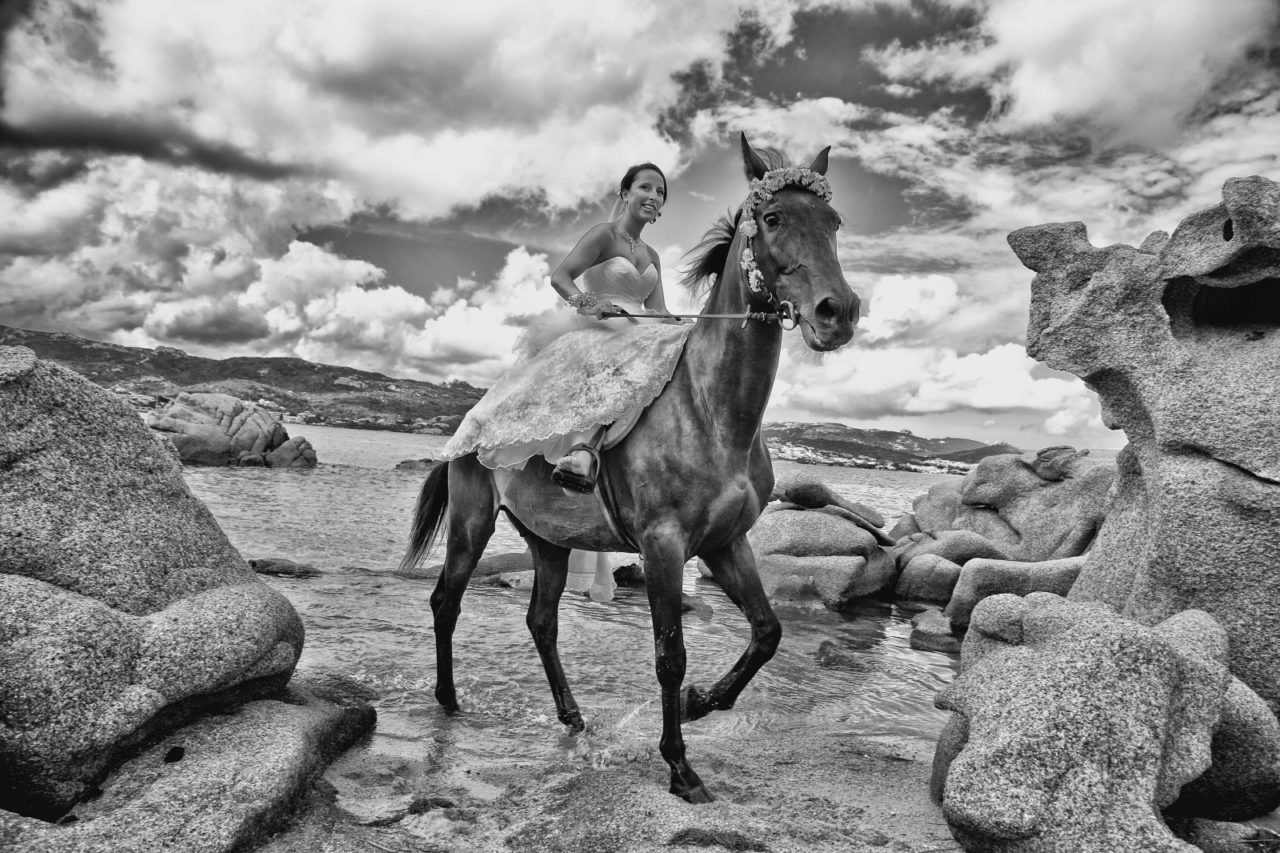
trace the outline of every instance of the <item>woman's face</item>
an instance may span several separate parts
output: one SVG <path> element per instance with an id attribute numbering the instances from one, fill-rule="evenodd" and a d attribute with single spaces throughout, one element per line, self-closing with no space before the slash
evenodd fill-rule
<path id="1" fill-rule="evenodd" d="M 644 169 L 636 174 L 630 187 L 624 191 L 623 199 L 628 208 L 636 214 L 640 219 L 652 222 L 656 220 L 666 200 L 666 189 L 665 182 L 659 173 L 650 169 Z"/>

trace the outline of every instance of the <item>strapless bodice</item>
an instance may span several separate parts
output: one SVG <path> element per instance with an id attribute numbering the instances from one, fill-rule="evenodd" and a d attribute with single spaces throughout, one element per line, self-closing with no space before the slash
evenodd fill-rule
<path id="1" fill-rule="evenodd" d="M 640 307 L 653 292 L 659 281 L 657 269 L 652 263 L 641 274 L 630 261 L 620 257 L 612 257 L 589 268 L 581 276 L 585 291 L 603 299 L 632 307 Z"/>

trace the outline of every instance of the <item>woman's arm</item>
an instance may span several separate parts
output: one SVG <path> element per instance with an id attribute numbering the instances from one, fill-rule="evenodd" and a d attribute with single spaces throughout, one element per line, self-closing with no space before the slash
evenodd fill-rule
<path id="1" fill-rule="evenodd" d="M 567 300 L 582 293 L 574 282 L 586 270 L 598 262 L 610 247 L 613 240 L 612 232 L 608 224 L 602 223 L 590 229 L 551 274 L 550 281 L 552 286 L 561 297 Z"/>

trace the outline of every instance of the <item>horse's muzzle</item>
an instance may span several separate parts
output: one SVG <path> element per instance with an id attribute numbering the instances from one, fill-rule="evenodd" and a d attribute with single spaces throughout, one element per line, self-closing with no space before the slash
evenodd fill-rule
<path id="1" fill-rule="evenodd" d="M 832 294 L 817 302 L 807 317 L 802 315 L 802 332 L 809 347 L 817 351 L 827 351 L 836 349 L 851 341 L 860 312 L 860 299 L 850 290 L 847 298 L 843 299 Z"/>

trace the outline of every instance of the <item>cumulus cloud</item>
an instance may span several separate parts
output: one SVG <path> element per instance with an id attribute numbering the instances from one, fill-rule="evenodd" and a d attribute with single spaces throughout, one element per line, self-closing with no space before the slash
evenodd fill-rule
<path id="1" fill-rule="evenodd" d="M 90 161 L 73 177 L 35 194 L 23 194 L 21 183 L 0 184 L 0 282 L 0 314 L 17 326 L 91 333 L 99 337 L 134 330 L 145 322 L 153 306 L 201 296 L 221 295 L 252 280 L 259 260 L 276 257 L 287 249 L 296 226 L 348 216 L 353 204 L 350 195 L 334 184 L 305 181 L 254 182 L 208 172 L 128 158 Z M 208 318 L 225 316 L 205 306 L 200 309 Z"/>
<path id="2" fill-rule="evenodd" d="M 961 355 L 948 347 L 924 344 L 898 345 L 864 348 L 855 343 L 827 357 L 819 364 L 810 364 L 784 355 L 767 417 L 781 420 L 798 411 L 821 417 L 867 421 L 920 420 L 943 424 L 939 416 L 978 415 L 975 422 L 991 428 L 997 422 L 989 416 L 1011 414 L 1038 419 L 1040 433 L 1063 439 L 1076 439 L 1088 446 L 1107 433 L 1100 422 L 1098 398 L 1074 377 L 1035 377 L 1037 365 L 1019 344 L 1002 344 L 982 352 Z"/>
<path id="3" fill-rule="evenodd" d="M 958 290 L 954 280 L 941 274 L 921 277 L 894 276 L 882 277 L 877 284 L 866 317 L 861 326 L 867 339 L 872 342 L 886 340 L 899 335 L 909 329 L 929 326 L 948 316 L 958 306 Z"/>
<path id="4" fill-rule="evenodd" d="M 987 86 L 997 100 L 1001 128 L 1015 131 L 1064 119 L 1081 123 L 1109 143 L 1161 145 L 1175 139 L 1185 120 L 1224 77 L 1238 70 L 1248 49 L 1273 39 L 1280 10 L 1271 0 L 1239 0 L 1227 4 L 1212 0 L 1136 0 L 1122 4 L 1101 0 L 1062 3 L 1055 0 L 993 0 L 980 4 L 984 10 L 979 27 L 970 37 L 907 48 L 897 44 L 866 53 L 893 81 L 949 81 L 960 86 Z"/>
<path id="5" fill-rule="evenodd" d="M 435 216 L 513 189 L 542 190 L 549 205 L 565 208 L 606 193 L 619 163 L 650 159 L 676 168 L 682 152 L 655 127 L 655 117 L 679 97 L 673 73 L 701 62 L 718 69 L 727 37 L 747 12 L 769 45 L 788 42 L 795 9 L 808 4 L 777 0 L 721 0 L 661 7 L 611 0 L 521 4 L 484 0 L 458 5 L 405 0 L 312 0 L 266 7 L 248 0 L 176 6 L 163 0 L 113 0 L 87 7 L 69 0 L 45 0 L 8 34 L 1 119 L 26 145 L 51 144 L 130 154 L 260 178 L 305 174 L 340 177 L 366 200 L 394 200 L 407 216 Z"/>

